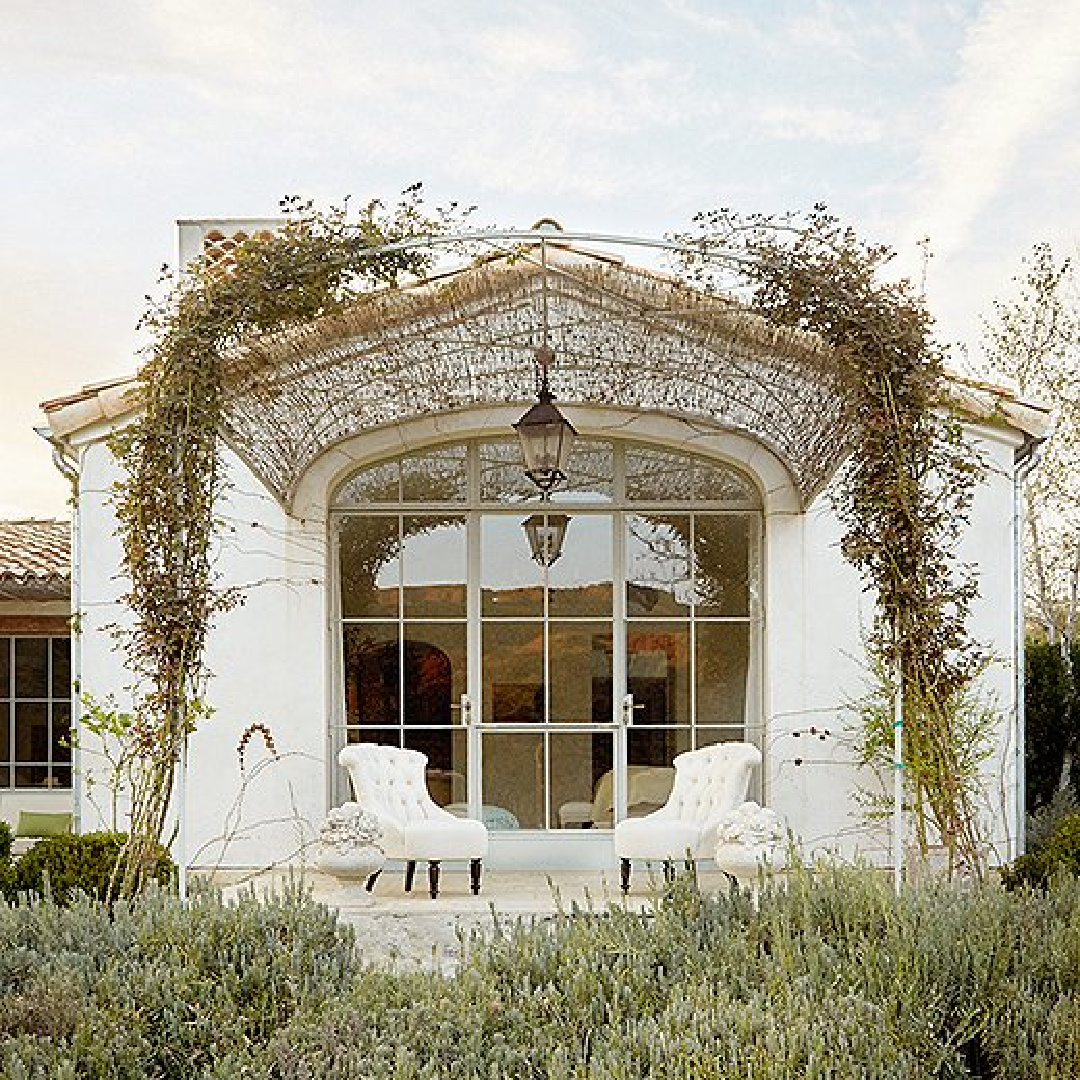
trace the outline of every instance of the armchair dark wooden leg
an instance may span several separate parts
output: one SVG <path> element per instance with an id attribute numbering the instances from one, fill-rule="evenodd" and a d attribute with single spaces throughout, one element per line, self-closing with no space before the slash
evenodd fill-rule
<path id="1" fill-rule="evenodd" d="M 470 860 L 470 876 L 471 890 L 473 895 L 478 895 L 481 887 L 482 862 L 480 858 Z"/>
<path id="2" fill-rule="evenodd" d="M 429 874 L 429 887 L 431 900 L 437 899 L 438 894 L 440 870 L 440 863 L 437 861 L 431 861 L 428 868 Z"/>
<path id="3" fill-rule="evenodd" d="M 382 872 L 381 869 L 374 872 L 367 880 L 365 888 L 368 893 L 373 892 L 375 885 Z"/>
<path id="4" fill-rule="evenodd" d="M 630 888 L 631 870 L 631 860 L 624 858 L 620 862 L 621 889 L 624 895 L 628 894 Z"/>
<path id="5" fill-rule="evenodd" d="M 411 860 L 406 863 L 405 878 L 405 883 L 404 887 L 406 893 L 410 893 L 412 890 L 416 866 L 416 862 Z"/>

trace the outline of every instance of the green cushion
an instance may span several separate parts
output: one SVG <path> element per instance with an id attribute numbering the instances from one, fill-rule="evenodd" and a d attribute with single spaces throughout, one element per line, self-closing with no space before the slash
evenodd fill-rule
<path id="1" fill-rule="evenodd" d="M 38 838 L 70 834 L 72 826 L 72 816 L 71 812 L 57 813 L 50 813 L 27 811 L 20 811 L 15 835 L 21 837 L 31 837 Z"/>

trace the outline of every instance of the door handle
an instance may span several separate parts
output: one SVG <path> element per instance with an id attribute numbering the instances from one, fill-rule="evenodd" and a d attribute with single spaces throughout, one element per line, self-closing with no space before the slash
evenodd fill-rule
<path id="1" fill-rule="evenodd" d="M 459 711 L 460 715 L 460 724 L 468 728 L 472 723 L 472 705 L 470 697 L 466 694 L 462 694 L 460 700 L 460 704 L 451 704 L 450 709 Z"/>

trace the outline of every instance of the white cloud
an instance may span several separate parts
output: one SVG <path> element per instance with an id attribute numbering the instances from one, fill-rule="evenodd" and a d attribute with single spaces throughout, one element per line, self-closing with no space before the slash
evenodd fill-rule
<path id="1" fill-rule="evenodd" d="M 1080 96 L 1080 5 L 1073 0 L 992 0 L 972 27 L 962 49 L 959 73 L 944 97 L 941 121 L 925 146 L 923 157 L 924 186 L 919 195 L 920 208 L 909 232 L 929 235 L 938 254 L 948 255 L 964 246 L 977 222 L 1021 163 L 1025 149 L 1063 115 L 1076 113 Z"/>
<path id="2" fill-rule="evenodd" d="M 876 120 L 854 110 L 837 106 L 787 105 L 772 105 L 762 109 L 759 121 L 768 137 L 785 140 L 804 140 L 836 144 L 868 144 L 877 142 L 881 137 L 881 126 Z"/>

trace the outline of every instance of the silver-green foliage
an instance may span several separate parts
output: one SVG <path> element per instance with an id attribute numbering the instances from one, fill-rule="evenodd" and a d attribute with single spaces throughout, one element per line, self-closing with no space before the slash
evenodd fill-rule
<path id="1" fill-rule="evenodd" d="M 872 872 L 795 875 L 786 890 L 766 890 L 756 905 L 744 895 L 703 897 L 683 878 L 648 912 L 572 910 L 533 928 L 508 925 L 453 976 L 365 970 L 362 945 L 318 906 L 295 897 L 226 907 L 211 895 L 199 896 L 188 912 L 161 896 L 139 900 L 111 921 L 88 905 L 63 913 L 47 907 L 0 913 L 0 938 L 16 933 L 17 947 L 0 951 L 1 1016 L 9 1034 L 0 1062 L 4 1076 L 249 1078 L 255 1080 L 350 1080 L 362 1078 L 737 1078 L 753 1080 L 989 1077 L 1008 1080 L 1080 1076 L 1080 884 L 1061 879 L 1045 894 L 942 887 L 896 897 Z M 46 1026 L 40 1004 L 55 992 L 67 1018 L 48 1031 L 30 1031 L 31 1020 Z"/>

